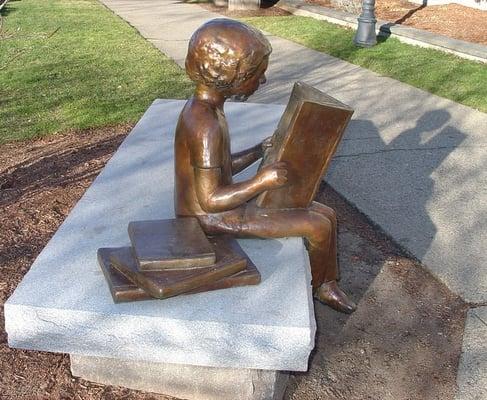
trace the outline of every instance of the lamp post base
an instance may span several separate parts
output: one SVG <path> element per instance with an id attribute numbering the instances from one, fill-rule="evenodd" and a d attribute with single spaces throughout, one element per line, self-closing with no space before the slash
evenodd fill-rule
<path id="1" fill-rule="evenodd" d="M 376 33 L 376 20 L 374 12 L 375 10 L 375 0 L 364 0 L 362 7 L 362 13 L 358 19 L 358 25 L 356 34 L 353 41 L 356 46 L 363 47 L 371 47 L 377 44 Z"/>

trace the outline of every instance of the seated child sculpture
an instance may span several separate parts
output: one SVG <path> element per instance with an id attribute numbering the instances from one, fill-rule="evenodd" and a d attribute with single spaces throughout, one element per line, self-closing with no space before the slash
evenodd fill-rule
<path id="1" fill-rule="evenodd" d="M 186 72 L 196 84 L 195 93 L 184 106 L 177 125 L 175 141 L 175 210 L 178 217 L 194 216 L 198 218 L 203 229 L 208 235 L 229 234 L 240 237 L 276 238 L 294 236 L 300 236 L 306 239 L 310 259 L 314 297 L 341 312 L 353 312 L 356 306 L 338 286 L 337 245 L 336 217 L 332 209 L 315 201 L 308 209 L 263 209 L 255 205 L 255 197 L 264 191 L 276 189 L 287 183 L 285 163 L 275 163 L 259 170 L 253 178 L 239 183 L 233 183 L 232 176 L 261 158 L 266 147 L 272 145 L 270 138 L 251 148 L 231 155 L 229 134 L 223 108 L 225 100 L 231 97 L 248 98 L 265 80 L 265 73 L 272 48 L 267 39 L 258 31 L 242 23 L 226 19 L 215 19 L 201 26 L 193 35 L 190 41 L 186 61 Z"/>

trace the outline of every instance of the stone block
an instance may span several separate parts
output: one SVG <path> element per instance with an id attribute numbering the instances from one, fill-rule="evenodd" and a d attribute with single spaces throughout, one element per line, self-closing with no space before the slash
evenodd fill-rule
<path id="1" fill-rule="evenodd" d="M 239 10 L 256 10 L 260 8 L 260 0 L 228 0 L 228 9 L 232 11 Z"/>
<path id="2" fill-rule="evenodd" d="M 114 304 L 97 260 L 97 248 L 130 245 L 126 227 L 130 221 L 139 220 L 173 218 L 173 138 L 177 117 L 185 101 L 158 100 L 152 105 L 78 203 L 34 263 L 5 306 L 5 324 L 10 347 L 139 361 L 195 365 L 216 367 L 303 371 L 307 369 L 309 354 L 314 346 L 315 324 L 310 281 L 309 261 L 301 238 L 272 240 L 245 239 L 238 242 L 262 274 L 260 285 L 234 288 L 167 299 L 118 304 Z M 226 106 L 234 152 L 243 149 L 271 135 L 283 110 L 283 106 L 231 103 Z M 255 172 L 251 167 L 236 179 L 242 179 Z"/>
<path id="3" fill-rule="evenodd" d="M 283 372 L 267 370 L 217 368 L 171 364 L 128 361 L 106 358 L 71 355 L 71 370 L 73 375 L 91 381 L 106 384 L 126 387 L 147 392 L 158 393 L 191 400 L 282 400 L 289 374 Z"/>
<path id="4" fill-rule="evenodd" d="M 228 0 L 213 0 L 213 4 L 218 7 L 228 7 Z"/>

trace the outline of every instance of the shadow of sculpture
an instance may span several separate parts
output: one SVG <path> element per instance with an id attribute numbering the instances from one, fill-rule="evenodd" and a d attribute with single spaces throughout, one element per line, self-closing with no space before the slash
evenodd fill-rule
<path id="1" fill-rule="evenodd" d="M 338 179 L 344 179 L 351 174 L 362 177 L 359 192 L 363 191 L 369 195 L 369 203 L 375 203 L 379 208 L 370 204 L 375 210 L 372 214 L 381 226 L 388 226 L 387 231 L 399 244 L 413 253 L 416 258 L 421 259 L 428 250 L 437 230 L 429 215 L 427 206 L 435 190 L 435 186 L 432 175 L 439 165 L 462 143 L 466 136 L 448 123 L 451 117 L 445 109 L 426 112 L 418 119 L 414 127 L 404 131 L 387 143 L 382 138 L 372 122 L 364 120 L 354 120 L 348 130 L 355 132 L 355 137 L 350 137 L 344 141 L 341 151 L 336 158 L 338 162 L 336 167 Z M 375 188 L 366 188 L 372 174 Z M 345 174 L 338 172 L 339 168 L 344 168 L 347 163 Z M 397 226 L 389 223 L 395 219 L 399 220 Z"/>
<path id="2" fill-rule="evenodd" d="M 370 296 L 371 286 L 377 286 L 376 278 L 380 271 L 399 262 L 406 272 L 414 275 L 419 266 L 414 258 L 420 259 L 429 249 L 438 229 L 430 216 L 428 206 L 435 191 L 434 172 L 444 161 L 467 137 L 449 124 L 451 116 L 446 110 L 437 110 L 424 113 L 411 128 L 405 130 L 389 141 L 385 140 L 371 121 L 360 119 L 351 121 L 329 175 L 334 187 L 346 193 L 350 204 L 328 186 L 324 185 L 317 200 L 337 209 L 339 224 L 339 255 L 342 279 L 341 284 L 359 304 L 359 315 L 368 314 L 372 322 L 374 313 L 365 298 Z M 358 317 L 335 314 L 317 303 L 315 307 L 318 327 L 317 344 L 310 363 L 311 370 L 318 368 L 320 363 L 335 357 L 344 344 L 343 337 L 347 331 L 353 330 L 347 340 L 359 340 L 360 331 L 350 327 Z M 406 323 L 397 312 L 389 317 L 398 321 L 391 331 L 403 329 L 405 323 L 410 325 L 410 331 L 425 331 L 421 315 L 411 315 Z M 373 214 L 375 222 L 391 230 L 383 232 L 364 215 L 353 207 L 353 203 L 360 203 L 362 210 L 365 196 L 375 212 L 366 211 Z M 445 286 L 428 276 L 423 285 L 438 285 L 443 291 L 448 292 Z M 436 350 L 416 355 L 430 361 L 436 356 Z M 435 349 L 444 348 L 445 342 L 431 344 Z M 456 297 L 455 304 L 461 309 L 465 304 Z M 391 332 L 376 332 L 380 343 L 380 334 L 388 336 Z M 409 371 L 405 368 L 402 372 L 406 377 Z M 367 376 L 360 376 L 360 380 L 367 381 Z M 414 256 L 408 255 L 414 247 Z M 421 274 L 429 274 L 420 268 Z M 398 246 L 391 239 L 396 238 Z M 297 374 L 297 380 L 304 378 Z M 460 348 L 461 342 L 454 344 Z M 390 295 L 380 292 L 381 296 Z"/>
<path id="3" fill-rule="evenodd" d="M 403 249 L 414 244 L 418 258 L 428 250 L 438 230 L 429 214 L 428 205 L 435 192 L 434 172 L 465 139 L 465 135 L 450 125 L 451 115 L 443 109 L 424 113 L 411 128 L 405 130 L 387 142 L 370 120 L 352 120 L 333 165 L 331 173 L 334 186 L 340 181 L 348 181 L 347 196 L 352 192 L 360 196 L 366 194 L 386 220 L 397 220 L 397 233 L 404 229 L 404 237 L 399 247 L 390 238 L 391 234 L 380 229 L 325 183 L 317 200 L 329 205 L 337 210 L 339 225 L 339 253 L 343 288 L 352 294 L 359 305 L 358 311 L 351 316 L 337 314 L 316 302 L 315 307 L 318 329 L 315 348 L 310 361 L 310 371 L 305 374 L 295 374 L 285 398 L 299 396 L 302 388 L 308 387 L 310 380 L 319 379 L 321 383 L 321 394 L 331 399 L 356 399 L 373 388 L 375 398 L 383 398 L 385 391 L 392 390 L 397 399 L 405 399 L 414 394 L 422 398 L 437 398 L 455 390 L 455 373 L 461 348 L 461 333 L 466 310 L 465 303 L 432 277 Z M 442 377 L 442 384 L 432 387 L 429 383 L 438 374 Z M 361 351 L 365 363 L 351 369 Z M 344 381 L 353 379 L 354 384 L 344 391 Z M 447 367 L 438 373 L 437 365 L 440 361 Z M 459 318 L 454 330 L 449 319 Z M 414 385 L 403 385 L 395 382 L 416 381 Z M 383 385 L 373 385 L 374 379 L 382 379 Z M 382 365 L 370 375 L 370 367 Z M 387 362 L 396 375 L 388 374 Z M 431 331 L 442 333 L 432 335 Z M 391 169 L 391 161 L 396 165 Z M 441 314 L 434 310 L 443 310 Z"/>

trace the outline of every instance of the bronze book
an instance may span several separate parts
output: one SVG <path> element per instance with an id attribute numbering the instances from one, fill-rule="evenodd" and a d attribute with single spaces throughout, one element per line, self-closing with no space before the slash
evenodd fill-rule
<path id="1" fill-rule="evenodd" d="M 230 237 L 223 236 L 211 239 L 216 250 L 217 258 L 216 264 L 205 268 L 194 270 L 168 270 L 140 272 L 130 247 L 108 248 L 102 248 L 98 250 L 98 261 L 108 283 L 112 297 L 116 303 L 120 302 L 152 299 L 157 298 L 162 299 L 182 294 L 195 293 L 246 285 L 254 285 L 260 283 L 260 274 L 252 262 L 243 251 L 236 240 Z"/>
<path id="2" fill-rule="evenodd" d="M 285 161 L 288 167 L 288 183 L 285 187 L 264 192 L 257 197 L 257 205 L 263 208 L 307 208 L 313 200 L 321 180 L 327 169 L 353 113 L 351 108 L 317 89 L 302 82 L 296 82 L 293 88 L 290 99 L 273 136 L 273 146 L 266 150 L 260 168 L 274 162 Z"/>
<path id="3" fill-rule="evenodd" d="M 214 264 L 216 259 L 215 252 L 196 218 L 189 217 L 175 219 L 140 221 L 130 222 L 128 226 L 128 233 L 133 249 L 135 257 L 141 270 L 182 269 L 199 268 Z"/>

